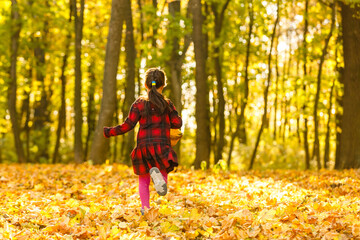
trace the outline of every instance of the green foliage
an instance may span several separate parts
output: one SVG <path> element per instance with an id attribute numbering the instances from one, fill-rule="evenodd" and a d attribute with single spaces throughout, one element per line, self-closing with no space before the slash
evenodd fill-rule
<path id="1" fill-rule="evenodd" d="M 18 1 L 21 24 L 20 44 L 17 61 L 17 77 L 18 87 L 17 110 L 22 131 L 21 136 L 24 147 L 29 148 L 29 159 L 35 162 L 51 163 L 50 159 L 34 159 L 40 148 L 48 148 L 51 156 L 55 145 L 58 117 L 61 101 L 61 83 L 60 78 L 65 54 L 69 54 L 65 71 L 66 85 L 66 121 L 59 149 L 61 162 L 72 162 L 73 157 L 74 109 L 74 19 L 69 23 L 69 2 L 64 0 L 57 1 L 35 1 L 31 4 L 26 1 Z M 239 143 L 237 135 L 231 161 L 231 169 L 247 169 L 260 123 L 264 104 L 263 99 L 264 83 L 268 73 L 267 64 L 270 45 L 270 38 L 276 16 L 276 0 L 266 1 L 255 0 L 249 1 L 231 0 L 224 14 L 223 28 L 218 39 L 214 37 L 215 18 L 210 5 L 215 4 L 219 13 L 226 1 L 205 0 L 203 9 L 204 19 L 203 32 L 207 40 L 207 56 L 206 60 L 210 95 L 212 150 L 216 149 L 216 141 L 218 129 L 218 96 L 214 65 L 214 48 L 219 46 L 225 97 L 226 143 L 222 161 L 215 165 L 203 166 L 204 169 L 210 167 L 215 171 L 225 171 L 230 141 L 236 127 L 242 101 L 247 103 L 245 114 L 248 144 Z M 304 13 L 304 1 L 280 1 L 280 23 L 276 41 L 273 51 L 271 84 L 269 96 L 268 123 L 263 136 L 255 163 L 255 168 L 304 168 L 303 144 L 298 142 L 297 131 L 302 135 L 305 116 L 309 119 L 309 141 L 313 141 L 314 122 L 311 118 L 313 112 L 319 59 L 322 53 L 325 39 L 330 29 L 331 8 L 314 0 L 310 0 L 309 9 L 309 31 L 307 39 L 307 67 L 308 75 L 304 77 L 303 70 L 305 49 L 303 43 Z M 192 34 L 192 19 L 187 16 L 187 1 L 182 1 L 180 13 L 173 17 L 169 12 L 167 1 L 159 1 L 156 9 L 151 1 L 141 1 L 141 10 L 138 1 L 131 1 L 138 72 L 136 89 L 140 89 L 140 94 L 144 94 L 142 78 L 146 69 L 155 66 L 168 70 L 174 39 L 179 41 L 179 52 L 184 49 L 184 36 Z M 102 95 L 102 86 L 107 38 L 111 7 L 111 0 L 90 1 L 86 1 L 84 21 L 82 49 L 82 104 L 84 116 L 84 140 L 89 126 L 88 109 L 94 110 L 94 117 L 99 112 Z M 6 1 L 0 5 L 0 110 L 0 125 L 1 147 L 9 149 L 3 157 L 10 162 L 17 161 L 13 143 L 11 125 L 7 108 L 7 92 L 9 80 L 11 29 L 10 15 L 11 1 Z M 191 166 L 194 160 L 196 140 L 195 105 L 196 100 L 195 65 L 192 43 L 185 57 L 182 72 L 182 97 L 185 135 L 181 142 L 180 165 Z M 323 66 L 322 82 L 319 106 L 321 139 L 323 139 L 326 131 L 325 125 L 329 106 L 329 90 L 334 79 L 338 77 L 336 67 L 343 67 L 342 56 L 340 18 L 338 13 L 336 25 Z M 49 142 L 43 139 L 36 139 L 39 135 L 33 128 L 35 102 L 39 100 L 44 90 L 49 96 L 49 106 L 50 118 L 45 128 L 49 133 Z M 118 72 L 118 110 L 117 121 L 125 119 L 120 110 L 123 106 L 126 66 L 124 32 Z M 253 10 L 254 24 L 249 49 L 250 53 L 248 73 L 249 83 L 249 99 L 244 98 L 245 57 L 246 56 L 251 6 Z M 331 129 L 336 127 L 334 114 L 342 111 L 334 97 L 343 94 L 343 85 L 335 81 L 331 121 Z M 45 67 L 37 66 L 34 51 L 37 44 L 45 49 Z M 122 139 L 120 137 L 114 147 L 115 141 L 111 141 L 111 149 L 120 152 Z M 94 86 L 94 102 L 92 108 L 88 108 L 91 86 Z M 44 87 L 36 81 L 39 71 L 45 74 Z M 331 134 L 332 163 L 335 149 L 335 130 Z M 25 122 L 29 123 L 31 137 L 27 139 L 25 128 Z M 67 37 L 70 36 L 70 49 L 66 52 Z M 278 69 L 278 88 L 276 89 L 276 68 Z M 276 124 L 278 133 L 274 140 L 273 133 Z M 26 100 L 29 99 L 29 109 L 26 110 Z M 117 155 L 115 161 L 126 157 Z M 166 89 L 165 94 L 171 99 L 172 97 Z M 297 118 L 301 122 L 297 130 Z M 279 100 L 275 107 L 275 97 Z M 348 0 L 353 4 L 359 1 Z M 278 123 L 274 123 L 276 114 Z M 276 56 L 278 62 L 276 67 L 275 61 Z M 306 85 L 306 93 L 302 88 Z"/>

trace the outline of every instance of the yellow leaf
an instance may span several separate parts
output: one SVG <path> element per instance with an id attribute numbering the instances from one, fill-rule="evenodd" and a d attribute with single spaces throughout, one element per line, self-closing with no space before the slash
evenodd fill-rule
<path id="1" fill-rule="evenodd" d="M 146 221 L 142 221 L 139 225 L 139 227 L 148 227 L 149 226 L 147 222 Z"/>
<path id="2" fill-rule="evenodd" d="M 36 191 L 40 191 L 44 189 L 44 185 L 42 184 L 38 184 L 34 186 L 34 190 Z"/>
<path id="3" fill-rule="evenodd" d="M 179 228 L 177 226 L 172 224 L 168 222 L 162 222 L 160 226 L 163 233 L 174 232 L 179 231 Z"/>
<path id="4" fill-rule="evenodd" d="M 199 214 L 197 209 L 195 208 L 193 208 L 190 213 L 190 218 L 194 220 L 196 220 L 200 219 L 201 215 L 202 214 Z"/>
<path id="5" fill-rule="evenodd" d="M 192 231 L 186 232 L 185 236 L 186 234 L 186 239 L 194 239 L 199 236 L 199 232 L 196 230 L 194 231 Z"/>
<path id="6" fill-rule="evenodd" d="M 360 237 L 360 225 L 358 222 L 356 225 L 355 223 L 352 227 L 352 234 L 357 237 Z"/>
<path id="7" fill-rule="evenodd" d="M 98 227 L 99 239 L 102 240 L 106 240 L 107 238 L 106 230 L 105 229 L 103 225 L 99 226 Z"/>
<path id="8" fill-rule="evenodd" d="M 248 229 L 248 236 L 252 238 L 254 238 L 260 233 L 261 229 L 259 226 L 260 225 L 255 225 L 257 226 L 251 227 Z"/>
<path id="9" fill-rule="evenodd" d="M 118 225 L 119 228 L 122 229 L 126 229 L 128 226 L 126 222 L 120 222 Z"/>
<path id="10" fill-rule="evenodd" d="M 159 214 L 159 210 L 155 208 L 151 208 L 149 209 L 145 209 L 145 213 L 144 216 L 148 221 L 153 222 L 156 220 Z"/>

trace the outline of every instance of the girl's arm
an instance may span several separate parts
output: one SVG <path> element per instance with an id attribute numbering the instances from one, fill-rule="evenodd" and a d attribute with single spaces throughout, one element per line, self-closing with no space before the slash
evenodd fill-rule
<path id="1" fill-rule="evenodd" d="M 180 116 L 179 116 L 177 111 L 174 105 L 170 100 L 169 102 L 171 110 L 171 111 L 169 115 L 170 119 L 171 128 L 176 129 L 177 129 L 181 128 L 182 124 L 182 120 Z"/>
<path id="2" fill-rule="evenodd" d="M 105 138 L 109 138 L 110 136 L 114 136 L 121 135 L 133 129 L 136 125 L 140 118 L 140 112 L 138 108 L 137 108 L 135 104 L 136 103 L 132 104 L 128 117 L 126 119 L 123 124 L 113 127 L 104 127 L 104 136 Z"/>

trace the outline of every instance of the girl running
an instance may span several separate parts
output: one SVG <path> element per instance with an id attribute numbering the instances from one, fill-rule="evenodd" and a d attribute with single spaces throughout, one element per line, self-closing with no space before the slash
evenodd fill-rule
<path id="1" fill-rule="evenodd" d="M 131 154 L 133 169 L 135 174 L 139 176 L 139 193 L 142 205 L 141 212 L 143 215 L 145 207 L 150 208 L 149 200 L 150 196 L 149 192 L 150 176 L 152 179 L 157 193 L 162 196 L 166 195 L 167 191 L 167 175 L 178 165 L 177 156 L 170 144 L 170 128 L 179 129 L 182 125 L 182 120 L 171 101 L 162 95 L 162 91 L 166 84 L 166 78 L 165 74 L 162 70 L 155 68 L 151 68 L 146 72 L 145 81 L 145 86 L 149 96 L 138 98 L 132 105 L 128 116 L 123 124 L 113 127 L 104 127 L 104 136 L 107 137 L 121 135 L 133 129 L 139 121 L 140 127 L 137 137 L 137 144 Z"/>

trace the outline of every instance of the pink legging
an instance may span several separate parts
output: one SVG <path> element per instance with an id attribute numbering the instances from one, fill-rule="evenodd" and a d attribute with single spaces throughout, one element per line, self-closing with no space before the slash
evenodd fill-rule
<path id="1" fill-rule="evenodd" d="M 144 208 L 145 207 L 150 208 L 150 202 L 149 204 L 150 195 L 149 191 L 150 179 L 150 174 L 145 174 L 143 175 L 139 175 L 139 193 L 141 201 L 142 207 L 143 210 Z M 166 183 L 167 183 L 167 174 L 166 170 L 161 170 L 161 172 L 163 176 Z"/>

